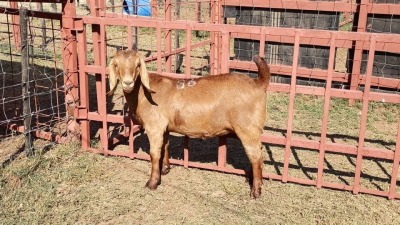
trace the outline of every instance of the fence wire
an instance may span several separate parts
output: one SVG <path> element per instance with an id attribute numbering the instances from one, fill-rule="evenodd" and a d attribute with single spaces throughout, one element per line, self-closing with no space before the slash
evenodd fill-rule
<path id="1" fill-rule="evenodd" d="M 18 13 L 13 9 L 9 9 L 0 15 L 0 72 L 1 76 L 0 83 L 0 141 L 22 134 L 48 139 L 49 143 L 55 141 L 55 137 L 65 136 L 67 132 L 67 117 L 64 93 L 65 89 L 63 85 L 64 81 L 64 76 L 61 51 L 61 42 L 60 33 L 61 25 L 59 20 L 47 19 L 42 19 L 28 16 L 27 27 L 20 26 Z M 34 4 L 20 3 L 20 6 L 24 6 L 37 11 L 49 11 L 53 12 L 57 8 L 49 3 L 44 9 L 42 4 Z M 23 82 L 22 71 L 25 69 L 20 65 L 23 59 L 21 50 L 26 47 L 28 55 L 27 59 L 28 63 L 26 82 Z M 22 29 L 26 29 L 27 33 L 26 46 L 21 46 L 22 41 L 19 35 Z M 30 103 L 28 106 L 30 114 L 23 113 L 24 104 L 29 99 Z M 24 124 L 24 121 L 27 117 L 31 118 L 31 125 L 29 130 Z M 23 87 L 28 91 L 23 95 Z M 13 15 L 17 17 L 12 19 Z"/>

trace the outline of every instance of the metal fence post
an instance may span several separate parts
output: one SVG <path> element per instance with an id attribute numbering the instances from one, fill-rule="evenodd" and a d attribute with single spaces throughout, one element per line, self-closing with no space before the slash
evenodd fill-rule
<path id="1" fill-rule="evenodd" d="M 28 36 L 27 17 L 27 8 L 21 7 L 19 13 L 20 17 L 20 21 L 21 45 L 21 60 L 22 78 L 21 78 L 23 102 L 24 127 L 25 139 L 25 151 L 27 155 L 32 155 L 33 153 L 32 139 L 31 130 L 31 119 L 32 119 L 30 103 L 29 72 L 29 48 L 27 40 Z"/>

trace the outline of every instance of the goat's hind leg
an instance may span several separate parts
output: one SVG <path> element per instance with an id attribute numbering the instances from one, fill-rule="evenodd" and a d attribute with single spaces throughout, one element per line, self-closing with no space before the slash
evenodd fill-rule
<path id="1" fill-rule="evenodd" d="M 164 175 L 168 174 L 170 171 L 169 153 L 169 134 L 167 131 L 164 135 L 162 150 L 162 160 L 163 160 L 161 164 L 162 166 L 161 170 L 161 174 Z"/>
<path id="2" fill-rule="evenodd" d="M 152 133 L 148 133 L 148 136 L 150 144 L 151 169 L 151 173 L 150 178 L 146 184 L 146 187 L 154 191 L 161 182 L 160 165 L 161 153 L 161 149 L 163 145 L 164 141 L 164 137 L 162 133 L 161 134 L 154 132 L 150 132 Z"/>
<path id="3" fill-rule="evenodd" d="M 262 177 L 262 169 L 264 157 L 263 148 L 261 143 L 259 140 L 259 135 L 250 135 L 250 133 L 244 133 L 239 132 L 237 135 L 241 141 L 247 155 L 250 161 L 252 169 L 252 173 L 253 179 L 252 178 L 251 196 L 255 198 L 257 198 L 261 196 Z"/>

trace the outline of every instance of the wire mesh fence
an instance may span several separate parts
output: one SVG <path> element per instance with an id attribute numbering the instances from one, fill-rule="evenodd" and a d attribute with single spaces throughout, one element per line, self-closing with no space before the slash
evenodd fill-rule
<path id="1" fill-rule="evenodd" d="M 60 35 L 61 23 L 61 15 L 56 19 L 47 19 L 42 16 L 36 17 L 32 16 L 32 12 L 53 12 L 57 10 L 55 4 L 48 4 L 44 9 L 43 4 L 33 4 L 21 3 L 18 10 L 3 4 L 2 13 L 0 13 L 0 70 L 1 74 L 0 89 L 0 141 L 23 133 L 28 140 L 24 145 L 32 144 L 33 138 L 43 138 L 53 142 L 60 141 L 62 137 L 66 137 L 68 117 L 66 111 L 64 77 L 61 49 L 61 39 Z M 24 11 L 27 15 L 20 16 L 21 9 L 34 9 Z M 28 147 L 32 150 L 35 146 Z"/>

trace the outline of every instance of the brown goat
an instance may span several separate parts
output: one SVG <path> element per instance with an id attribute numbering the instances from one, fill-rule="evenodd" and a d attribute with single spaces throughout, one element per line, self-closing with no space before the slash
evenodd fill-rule
<path id="1" fill-rule="evenodd" d="M 263 149 L 260 138 L 266 118 L 266 91 L 270 78 L 270 70 L 264 59 L 258 56 L 253 59 L 257 65 L 259 76 L 256 80 L 240 74 L 227 74 L 208 76 L 190 81 L 171 78 L 152 73 L 148 74 L 143 58 L 138 52 L 131 50 L 118 51 L 109 66 L 110 72 L 109 80 L 111 91 L 107 94 L 112 95 L 116 88 L 118 81 L 122 84 L 123 91 L 130 110 L 134 115 L 135 120 L 146 130 L 150 144 L 150 152 L 152 168 L 150 178 L 146 185 L 150 189 L 156 189 L 161 182 L 161 174 L 166 175 L 170 169 L 168 146 L 169 142 L 169 132 L 175 132 L 193 138 L 207 138 L 225 135 L 229 133 L 235 133 L 242 143 L 252 166 L 253 181 L 250 195 L 256 198 L 261 195 L 263 155 Z"/>

